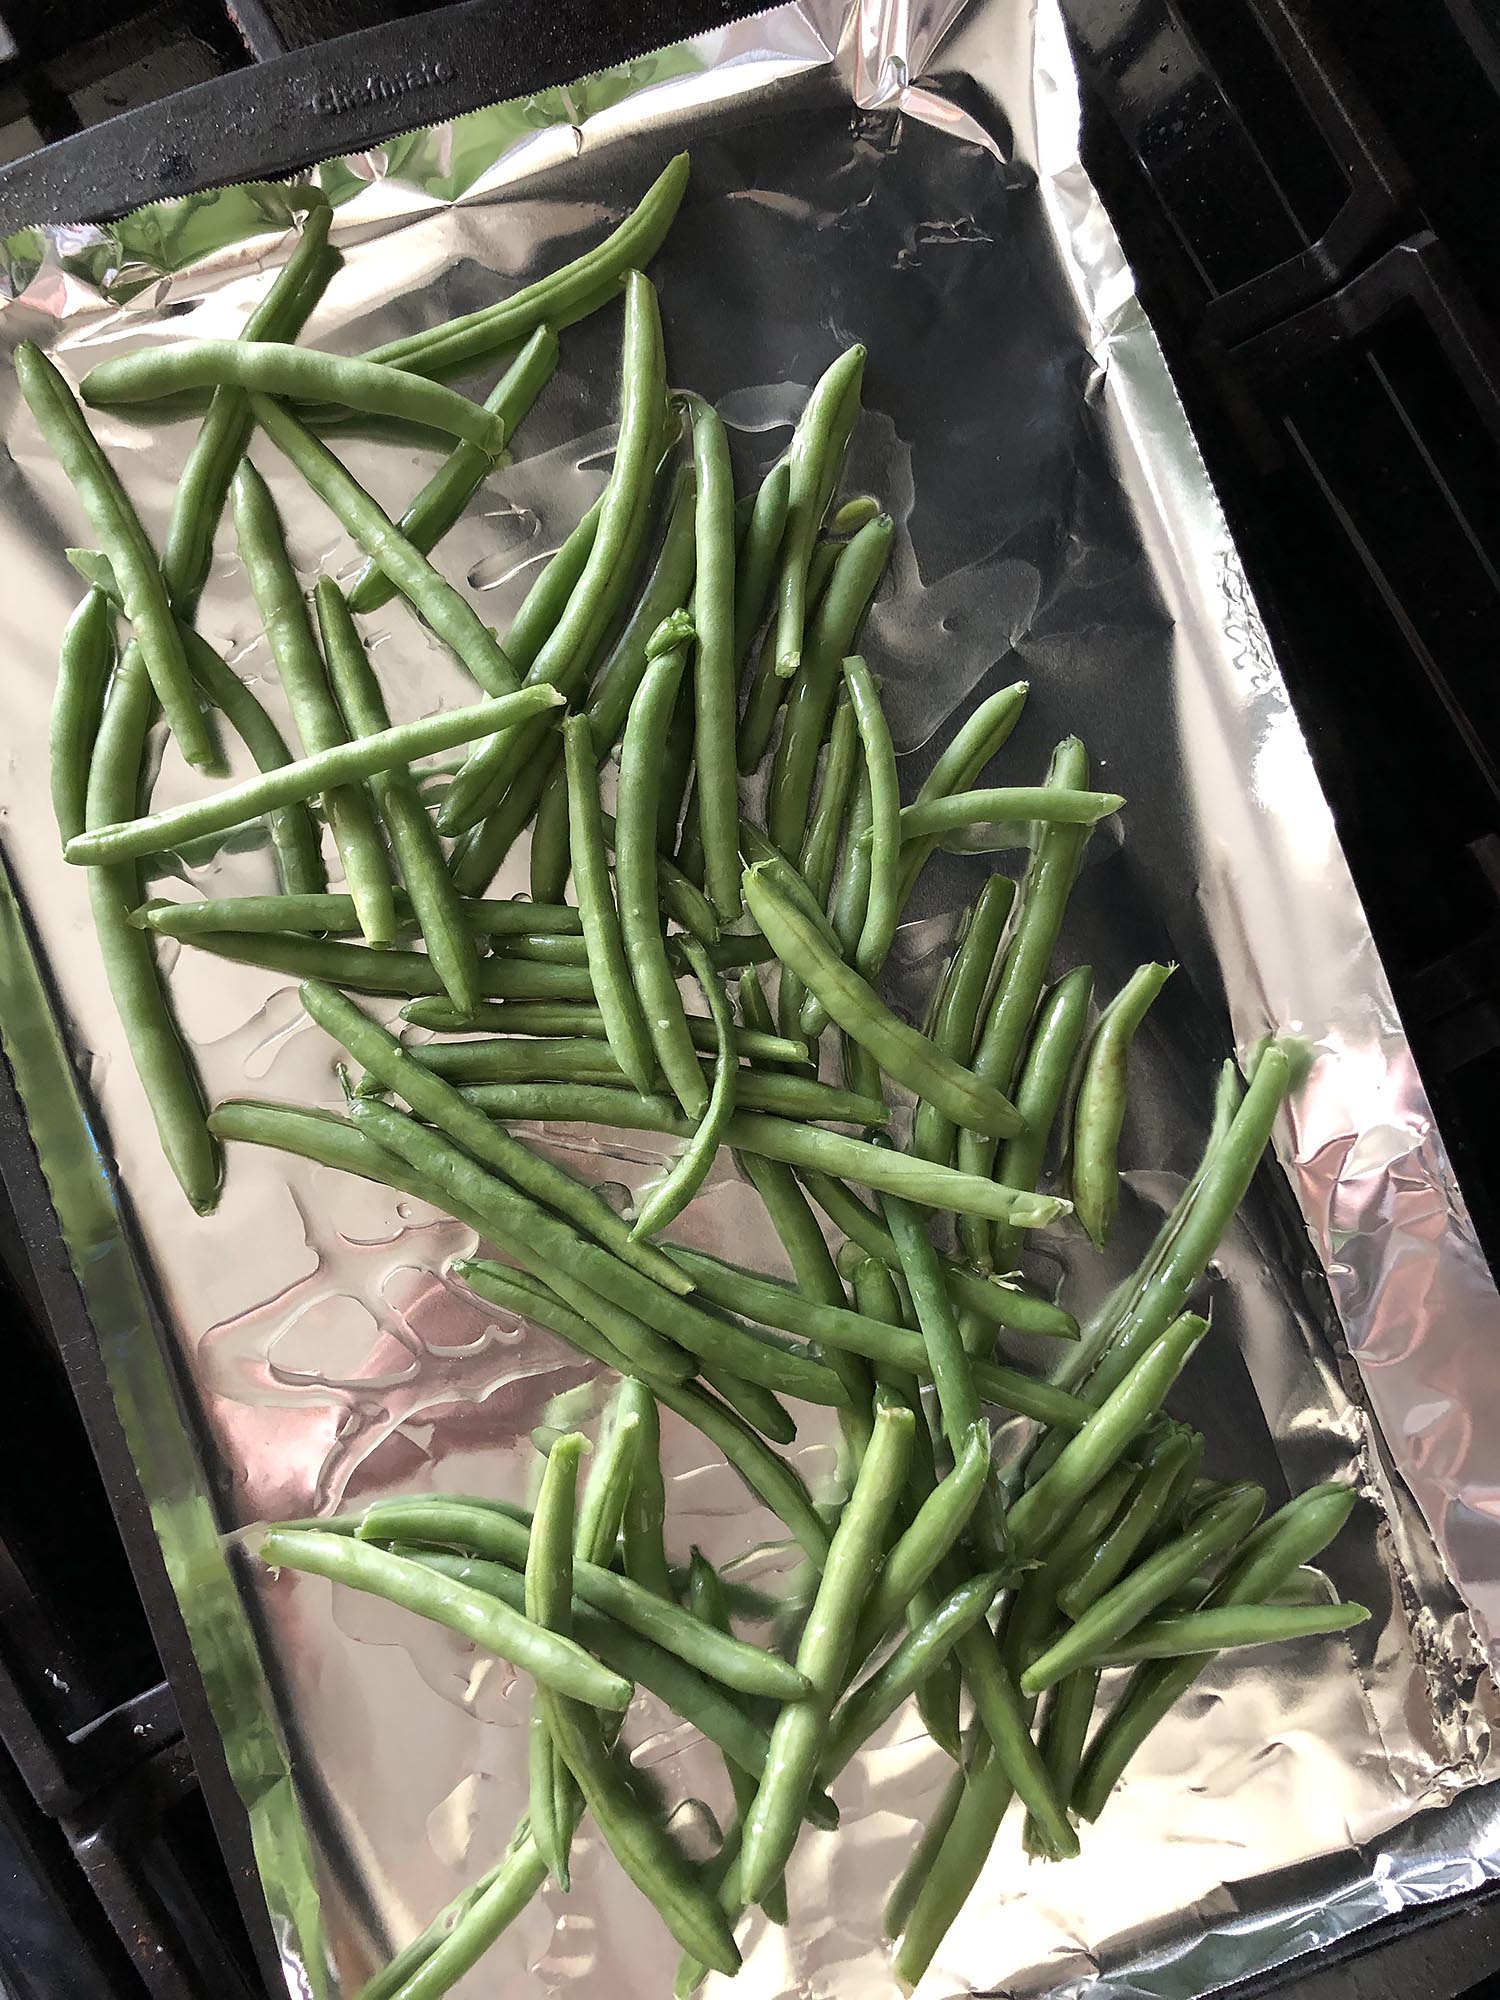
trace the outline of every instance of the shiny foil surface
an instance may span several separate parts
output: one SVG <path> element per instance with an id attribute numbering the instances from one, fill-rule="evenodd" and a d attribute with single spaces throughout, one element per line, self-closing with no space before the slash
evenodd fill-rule
<path id="1" fill-rule="evenodd" d="M 781 450 L 811 382 L 852 338 L 871 350 L 847 492 L 875 492 L 897 519 L 895 559 L 866 633 L 911 793 L 957 721 L 985 692 L 1025 677 L 1031 701 L 994 781 L 1037 782 L 1056 738 L 1075 729 L 1128 808 L 1092 839 L 1057 965 L 1088 960 L 1107 994 L 1147 957 L 1180 966 L 1136 1045 L 1119 1239 L 1101 1259 L 1065 1230 L 1034 1250 L 1030 1268 L 1082 1313 L 1132 1265 L 1199 1155 L 1219 1060 L 1274 1027 L 1308 1037 L 1316 1060 L 1215 1269 L 1212 1329 L 1173 1405 L 1207 1433 L 1213 1472 L 1262 1479 L 1275 1499 L 1325 1477 L 1356 1480 L 1363 1500 L 1324 1564 L 1333 1587 L 1375 1614 L 1351 1635 L 1221 1661 L 1155 1735 L 1072 1864 L 1028 1865 L 1012 1818 L 921 1994 L 1194 1995 L 1297 1956 L 1405 1904 L 1451 1895 L 1500 1869 L 1500 1795 L 1486 1652 L 1500 1632 L 1500 1314 L 1283 684 L 1115 236 L 1077 159 L 1077 91 L 1054 0 L 807 0 L 525 102 L 487 109 L 318 168 L 344 261 L 305 337 L 351 353 L 491 300 L 597 241 L 677 149 L 692 149 L 692 188 L 652 275 L 661 289 L 671 380 L 712 397 L 729 423 L 741 488 Z M 258 1567 L 240 1530 L 419 1488 L 527 1496 L 535 1427 L 592 1421 L 610 1386 L 551 1336 L 483 1306 L 443 1271 L 471 1234 L 415 1202 L 282 1156 L 236 1148 L 218 1213 L 194 1219 L 164 1165 L 102 977 L 81 874 L 60 859 L 47 797 L 46 730 L 58 638 L 81 589 L 62 552 L 88 529 L 5 370 L 0 372 L 0 571 L 6 579 L 6 709 L 0 836 L 82 1086 L 61 1111 L 22 1056 L 41 1020 L 6 976 L 6 1035 L 115 1385 L 256 1835 L 291 1992 L 345 1995 L 502 1850 L 525 1803 L 526 1680 L 391 1607 Z M 37 338 L 68 376 L 140 343 L 235 334 L 287 251 L 297 189 L 261 186 L 169 202 L 109 227 L 34 229 L 0 244 L 0 346 Z M 948 1771 L 908 1707 L 841 1781 L 841 1832 L 805 1834 L 790 1874 L 791 1927 L 744 1927 L 746 2000 L 894 1993 L 879 1912 Z M 502 631 L 539 565 L 603 486 L 612 440 L 620 315 L 610 310 L 562 334 L 563 364 L 439 562 Z M 570 1897 L 547 1888 L 460 1991 L 468 2000 L 668 1993 L 677 1951 L 585 1822 Z M 337 1105 L 334 1054 L 284 978 L 168 945 L 172 994 L 210 1093 Z M 701 1438 L 664 1417 L 672 1554 L 698 1543 L 738 1581 L 797 1586 L 796 1557 Z M 731 1805 L 718 1756 L 645 1696 L 627 1738 L 698 1852 Z M 896 1003 L 919 1012 L 963 905 L 995 858 L 948 855 L 925 874 L 889 968 Z M 363 623 L 397 721 L 471 698 L 454 663 L 398 602 Z M 94 428 L 158 536 L 194 429 L 140 410 L 94 412 Z M 286 712 L 227 525 L 199 622 L 285 726 Z M 725 1159 L 676 1234 L 772 1271 L 785 1269 L 757 1203 Z M 263 439 L 252 453 L 272 482 L 303 577 L 353 575 L 357 552 Z M 639 1188 L 665 1153 L 648 1137 L 542 1129 L 560 1159 L 613 1187 Z M 258 892 L 274 885 L 258 828 L 154 884 L 169 896 Z M 347 436 L 338 449 L 395 513 L 436 463 L 437 449 Z M 837 1497 L 831 1427 L 808 1409 L 791 1456 L 821 1495 Z M 147 1290 L 127 1312 L 97 1257 L 116 1221 L 137 1248 Z M 155 798 L 171 804 L 204 788 L 167 747 Z M 117 1167 L 123 1203 L 111 1208 L 89 1142 Z M 519 853 L 500 888 L 525 888 Z"/>

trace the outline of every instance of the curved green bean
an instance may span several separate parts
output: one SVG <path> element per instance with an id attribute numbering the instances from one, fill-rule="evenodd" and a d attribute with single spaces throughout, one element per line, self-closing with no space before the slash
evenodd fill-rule
<path id="1" fill-rule="evenodd" d="M 207 1125 L 201 1086 L 179 1032 L 157 963 L 153 941 L 132 925 L 131 912 L 140 899 L 140 873 L 132 861 L 89 868 L 88 894 L 106 980 L 165 1155 L 189 1202 L 201 1214 L 211 1212 L 217 1201 L 223 1165 L 219 1148 Z M 106 702 L 90 765 L 85 804 L 85 823 L 92 827 L 135 808 L 142 782 L 147 734 L 156 709 L 153 688 L 138 647 L 133 641 L 124 651 Z"/>
<path id="2" fill-rule="evenodd" d="M 371 788 L 429 956 L 454 1007 L 467 1010 L 479 1005 L 479 955 L 462 900 L 452 883 L 445 854 L 420 799 L 415 780 L 406 766 L 398 765 L 371 777 Z M 390 728 L 390 716 L 344 597 L 331 579 L 319 579 L 315 600 L 330 680 L 350 732 L 365 739 Z"/>
<path id="3" fill-rule="evenodd" d="M 1102 1248 L 1110 1235 L 1118 1204 L 1119 1184 L 1117 1149 L 1125 1111 L 1129 1047 L 1148 1010 L 1175 968 L 1153 963 L 1141 966 L 1102 1013 L 1086 1052 L 1074 1110 L 1069 1184 L 1077 1213 L 1096 1248 Z"/>
<path id="4" fill-rule="evenodd" d="M 564 723 L 566 791 L 571 850 L 592 982 L 615 1064 L 637 1090 L 651 1089 L 655 1068 L 651 1042 L 629 973 L 610 881 L 598 796 L 590 726 L 585 716 L 571 715 Z"/>
<path id="5" fill-rule="evenodd" d="M 1218 1606 L 1147 1621 L 1100 1655 L 1100 1666 L 1134 1665 L 1143 1661 L 1174 1659 L 1343 1632 L 1368 1621 L 1371 1612 L 1362 1604 L 1341 1602 L 1335 1604 Z"/>
<path id="6" fill-rule="evenodd" d="M 103 715 L 106 688 L 116 660 L 115 610 L 104 590 L 91 586 L 73 613 L 63 635 L 50 719 L 49 750 L 52 808 L 63 842 L 84 829 L 90 760 Z"/>
<path id="7" fill-rule="evenodd" d="M 427 555 L 462 516 L 464 508 L 499 461 L 499 453 L 477 443 L 461 441 L 401 515 L 398 527 L 416 549 Z M 506 444 L 556 369 L 560 347 L 550 326 L 536 329 L 482 406 L 497 421 Z M 367 561 L 347 592 L 350 611 L 363 614 L 380 609 L 394 594 L 394 587 L 373 562 Z"/>
<path id="8" fill-rule="evenodd" d="M 887 561 L 894 530 L 890 518 L 883 515 L 865 526 L 841 551 L 812 624 L 802 662 L 788 697 L 781 738 L 773 762 L 767 805 L 767 829 L 774 844 L 784 852 L 797 851 L 805 828 L 817 761 L 840 680 L 842 661 L 848 654 Z"/>
<path id="9" fill-rule="evenodd" d="M 813 389 L 797 425 L 789 451 L 788 503 L 777 574 L 775 614 L 775 673 L 786 680 L 797 673 L 802 656 L 808 570 L 816 538 L 838 482 L 850 438 L 857 421 L 866 348 L 855 343 L 830 365 Z"/>
<path id="10" fill-rule="evenodd" d="M 283 453 L 365 553 L 429 625 L 485 692 L 493 696 L 512 694 L 520 686 L 519 676 L 500 644 L 466 599 L 440 575 L 425 555 L 410 542 L 328 448 L 285 407 L 267 397 L 252 392 L 249 401 L 255 423 Z"/>
<path id="11" fill-rule="evenodd" d="M 1011 735 L 1022 715 L 1029 691 L 1029 682 L 1016 682 L 988 696 L 960 726 L 919 787 L 913 803 L 919 806 L 969 788 Z M 902 845 L 900 899 L 902 906 L 910 898 L 921 870 L 936 845 L 936 837 L 921 837 Z"/>
<path id="12" fill-rule="evenodd" d="M 612 1570 L 580 1560 L 574 1564 L 574 1595 L 612 1619 L 690 1663 L 711 1679 L 742 1693 L 796 1703 L 809 1691 L 806 1677 L 788 1662 L 744 1641 L 714 1632 L 676 1605 L 644 1590 Z M 523 1570 L 531 1533 L 526 1524 L 485 1505 L 430 1495 L 375 1501 L 360 1516 L 355 1538 L 359 1544 L 412 1542 L 428 1547 L 446 1545 Z"/>
<path id="13" fill-rule="evenodd" d="M 180 633 L 154 553 L 132 504 L 59 371 L 32 341 L 21 341 L 12 357 L 18 384 L 41 433 L 72 484 L 90 520 L 95 537 L 113 569 L 143 664 L 171 731 L 188 762 L 210 774 L 219 775 L 224 767 L 212 730 L 199 704 Z"/>
<path id="14" fill-rule="evenodd" d="M 940 841 L 980 826 L 1012 829 L 1017 837 L 1007 844 L 1023 844 L 1026 824 L 1065 824 L 1091 826 L 1123 809 L 1123 796 L 1109 792 L 1073 790 L 1045 785 L 956 792 L 910 804 L 900 811 L 900 837 L 903 843 L 933 837 Z M 966 843 L 962 851 L 977 851 L 972 843 Z"/>
<path id="15" fill-rule="evenodd" d="M 660 1458 L 660 1423 L 656 1400 L 644 1382 L 627 1380 L 620 1387 L 625 1406 L 641 1426 L 641 1439 L 622 1523 L 622 1553 L 624 1574 L 639 1586 L 671 1602 L 674 1594 L 664 1545 L 665 1491 Z"/>
<path id="16" fill-rule="evenodd" d="M 605 1567 L 613 1564 L 642 1437 L 640 1412 L 629 1404 L 628 1386 L 634 1378 L 623 1378 L 603 1421 L 580 1502 L 575 1532 L 575 1556 Z M 588 1648 L 609 1663 L 596 1644 Z M 641 1677 L 632 1672 L 627 1677 L 637 1681 Z"/>
<path id="17" fill-rule="evenodd" d="M 666 946 L 658 900 L 657 812 L 661 746 L 684 666 L 684 654 L 676 648 L 649 663 L 627 721 L 621 749 L 616 811 L 616 879 L 621 926 L 636 993 L 640 999 L 657 1057 L 679 1102 L 692 1119 L 702 1118 L 709 1096 L 695 1053 Z"/>
<path id="18" fill-rule="evenodd" d="M 215 390 L 177 486 L 162 550 L 161 572 L 170 598 L 180 617 L 190 617 L 209 573 L 214 533 L 222 516 L 234 472 L 242 458 L 252 424 L 244 392 L 226 387 Z M 326 244 L 333 211 L 320 194 L 304 215 L 296 242 L 261 302 L 247 318 L 239 339 L 248 341 L 295 339 L 342 260 Z"/>
<path id="19" fill-rule="evenodd" d="M 1079 966 L 1060 979 L 1041 1001 L 1015 1095 L 1016 1108 L 1025 1122 L 1025 1131 L 1003 1143 L 995 1172 L 1006 1184 L 1035 1189 L 1044 1165 L 1054 1122 L 1064 1101 L 1087 1026 L 1093 979 L 1091 967 Z M 1013 1268 L 1020 1250 L 1017 1233 L 1000 1224 L 992 1233 L 992 1258 L 996 1269 Z"/>
<path id="20" fill-rule="evenodd" d="M 299 994 L 307 1014 L 383 1084 L 486 1167 L 535 1201 L 547 1206 L 655 1282 L 682 1294 L 691 1288 L 674 1265 L 655 1247 L 636 1243 L 628 1226 L 598 1193 L 532 1151 L 468 1103 L 452 1086 L 417 1063 L 393 1037 L 332 986 L 312 979 L 303 983 Z"/>
<path id="21" fill-rule="evenodd" d="M 702 944 L 689 936 L 684 944 L 695 974 L 706 995 L 719 1041 L 709 1101 L 688 1143 L 668 1174 L 650 1191 L 640 1206 L 631 1233 L 635 1237 L 656 1235 L 692 1202 L 712 1167 L 737 1100 L 739 1075 L 733 1015 L 725 992 Z"/>
<path id="22" fill-rule="evenodd" d="M 1203 1439 L 1184 1426 L 1167 1426 L 1149 1449 L 1140 1474 L 1116 1517 L 1077 1572 L 1057 1591 L 1058 1606 L 1069 1620 L 1076 1621 L 1109 1589 L 1121 1579 L 1139 1549 L 1164 1531 L 1170 1534 L 1184 1477 L 1190 1483 L 1202 1452 Z"/>
<path id="23" fill-rule="evenodd" d="M 870 794 L 870 876 L 860 935 L 853 954 L 855 968 L 868 980 L 876 977 L 887 956 L 900 915 L 898 865 L 903 815 L 894 748 L 873 677 L 862 658 L 856 655 L 843 660 L 843 671 L 860 735 Z"/>
<path id="24" fill-rule="evenodd" d="M 271 1528 L 262 1538 L 259 1554 L 266 1566 L 321 1576 L 380 1597 L 454 1631 L 532 1674 L 540 1685 L 550 1686 L 597 1707 L 623 1712 L 630 1702 L 632 1685 L 561 1634 L 545 1630 L 499 1601 L 426 1569 L 402 1555 L 374 1547 L 370 1540 L 314 1531 Z M 529 1531 L 516 1524 L 529 1545 Z"/>
<path id="25" fill-rule="evenodd" d="M 616 296 L 626 272 L 644 268 L 659 248 L 677 212 L 688 182 L 689 158 L 685 151 L 671 159 L 636 207 L 604 241 L 556 271 L 502 301 L 368 351 L 363 359 L 420 374 L 449 374 L 527 338 L 538 326 L 550 326 L 555 332 L 597 310 Z"/>
<path id="26" fill-rule="evenodd" d="M 524 1616 L 540 1629 L 571 1637 L 572 1559 L 578 1466 L 587 1441 L 578 1433 L 558 1437 L 548 1455 L 534 1512 L 523 1582 Z M 565 1892 L 570 1888 L 569 1853 L 577 1817 L 574 1788 L 554 1739 L 540 1693 L 529 1723 L 530 1829 L 551 1874 Z"/>
<path id="27" fill-rule="evenodd" d="M 605 635 L 634 580 L 634 553 L 646 531 L 662 421 L 665 369 L 656 290 L 639 271 L 631 271 L 626 278 L 625 325 L 621 369 L 619 433 L 613 467 L 583 571 L 564 609 L 526 672 L 527 684 L 551 685 L 571 694 Z M 449 834 L 464 832 L 489 813 L 536 750 L 544 732 L 520 728 L 480 746 L 457 775 L 438 809 L 438 829 Z"/>
<path id="28" fill-rule="evenodd" d="M 831 1783 L 856 1752 L 899 1708 L 951 1651 L 961 1637 L 985 1616 L 1003 1581 L 998 1571 L 976 1574 L 954 1588 L 906 1637 L 880 1668 L 842 1701 L 830 1718 L 828 1738 L 818 1765 L 824 1783 Z"/>

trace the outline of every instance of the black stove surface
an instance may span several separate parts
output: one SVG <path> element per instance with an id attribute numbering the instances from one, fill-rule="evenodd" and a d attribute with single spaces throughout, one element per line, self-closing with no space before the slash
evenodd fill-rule
<path id="1" fill-rule="evenodd" d="M 1308 738 L 1438 1118 L 1492 1264 L 1500 1262 L 1500 860 L 1500 507 L 1500 285 L 1492 192 L 1500 173 L 1500 20 L 1472 0 L 1063 0 L 1085 91 L 1085 159 L 1114 219 L 1226 510 Z M 0 1986 L 21 1995 L 224 1996 L 264 1987 L 235 1912 L 136 1591 L 109 1508 L 122 1511 L 118 1466 L 107 1499 L 48 1340 L 31 1231 L 0 1228 L 15 1299 L 0 1301 L 37 1336 L 30 1383 L 67 1473 L 0 1454 Z M 92 219 L 164 194 L 295 167 L 375 140 L 393 126 L 391 79 L 423 77 L 398 116 L 419 123 L 595 68 L 753 9 L 716 0 L 508 0 L 499 34 L 493 0 L 437 8 L 410 0 L 0 0 L 0 232 L 28 221 Z M 1349 1954 L 1302 1965 L 1269 1984 L 1314 2000 L 1449 2000 L 1500 1978 L 1500 1901 L 1482 1897 L 1387 1925 Z M 18 1531 L 15 1497 L 45 1475 L 50 1491 L 75 1493 L 92 1558 L 85 1576 Z M 352 85 L 337 116 L 307 111 L 313 85 L 332 77 Z M 281 155 L 267 162 L 265 132 L 274 121 Z"/>

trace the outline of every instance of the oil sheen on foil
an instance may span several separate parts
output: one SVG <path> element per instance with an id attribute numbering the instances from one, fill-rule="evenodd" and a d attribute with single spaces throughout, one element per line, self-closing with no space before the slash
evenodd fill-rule
<path id="1" fill-rule="evenodd" d="M 852 338 L 871 350 L 849 490 L 877 493 L 898 521 L 896 559 L 867 633 L 911 791 L 961 714 L 996 685 L 1026 677 L 1031 703 L 1004 757 L 1008 783 L 1039 779 L 1054 740 L 1075 729 L 1128 809 L 1092 840 L 1061 960 L 1091 963 L 1105 992 L 1147 957 L 1179 963 L 1136 1054 L 1119 1242 L 1106 1260 L 1048 1243 L 1083 1310 L 1132 1262 L 1198 1154 L 1219 1059 L 1274 1026 L 1308 1035 L 1318 1059 L 1219 1263 L 1212 1330 L 1177 1404 L 1209 1437 L 1209 1464 L 1282 1494 L 1328 1476 L 1357 1479 L 1364 1499 L 1329 1561 L 1334 1584 L 1376 1614 L 1349 1637 L 1253 1654 L 1210 1671 L 1150 1744 L 1073 1864 L 1028 1865 L 1010 1822 L 923 1993 L 1193 1994 L 1268 1967 L 1406 1903 L 1456 1892 L 1500 1865 L 1486 1647 L 1500 1629 L 1493 1439 L 1500 1435 L 1500 1316 L 1276 665 L 1112 231 L 1077 161 L 1077 90 L 1053 3 L 810 0 L 520 104 L 490 109 L 318 168 L 345 260 L 306 337 L 351 352 L 485 302 L 597 241 L 674 150 L 692 149 L 692 189 L 653 274 L 661 290 L 672 379 L 714 398 L 730 425 L 741 486 L 779 453 L 811 381 Z M 79 587 L 61 552 L 86 531 L 5 370 L 0 376 L 0 563 L 7 582 L 7 735 L 0 834 L 127 1198 L 201 1454 L 201 1485 L 147 1464 L 158 1519 L 210 1505 L 221 1531 L 417 1488 L 525 1496 L 535 1427 L 592 1420 L 609 1388 L 551 1336 L 483 1308 L 442 1272 L 471 1236 L 417 1203 L 278 1155 L 235 1151 L 220 1212 L 195 1221 L 163 1166 L 100 974 L 81 877 L 56 852 L 43 755 L 56 644 Z M 348 1994 L 502 1849 L 525 1802 L 526 1683 L 448 1636 L 313 1579 L 269 1580 L 235 1556 L 317 1873 L 299 1889 L 266 1865 L 291 1990 Z M 260 187 L 169 202 L 112 227 L 33 230 L 2 245 L 0 345 L 36 337 L 69 375 L 139 342 L 235 334 L 283 250 L 293 190 Z M 850 1767 L 839 1834 L 807 1833 L 790 1874 L 791 1927 L 750 1926 L 738 1991 L 751 2000 L 891 1994 L 879 1910 L 947 1774 L 908 1710 Z M 610 311 L 564 333 L 562 367 L 440 561 L 502 631 L 531 578 L 603 485 L 611 442 L 620 320 Z M 675 1948 L 585 1826 L 570 1897 L 547 1889 L 460 1992 L 588 1999 L 669 1991 Z M 336 1104 L 333 1054 L 283 978 L 181 949 L 171 987 L 210 1093 Z M 793 1579 L 796 1562 L 709 1447 L 667 1417 L 663 1431 L 675 1552 L 698 1543 L 742 1580 Z M 666 1712 L 641 1701 L 629 1742 L 703 1852 L 729 1804 L 715 1758 Z M 948 856 L 925 877 L 892 961 L 897 1002 L 917 1010 L 989 857 Z M 471 697 L 453 664 L 398 603 L 366 625 L 396 720 Z M 160 533 L 193 429 L 137 410 L 93 419 L 153 530 Z M 200 623 L 278 716 L 285 716 L 243 573 L 223 532 Z M 275 454 L 259 444 L 303 576 L 353 574 L 356 552 Z M 755 1202 L 726 1165 L 685 1223 L 692 1241 L 780 1270 Z M 542 1130 L 571 1166 L 624 1190 L 648 1179 L 661 1156 L 649 1139 Z M 250 833 L 156 887 L 161 894 L 229 894 L 270 887 L 267 848 Z M 351 439 L 350 465 L 397 512 L 435 461 L 406 444 Z M 825 1495 L 836 1471 L 828 1429 L 809 1411 L 793 1456 Z M 167 750 L 156 797 L 170 804 L 199 784 Z M 175 1570 L 200 1655 L 214 1621 L 194 1618 L 194 1565 Z M 524 889 L 524 857 L 513 856 L 501 891 Z M 233 1762 L 241 1712 L 221 1701 Z"/>

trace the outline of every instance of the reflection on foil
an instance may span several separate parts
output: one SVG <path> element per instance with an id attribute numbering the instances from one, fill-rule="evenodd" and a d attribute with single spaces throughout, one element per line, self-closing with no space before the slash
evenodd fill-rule
<path id="1" fill-rule="evenodd" d="M 1326 1563 L 1333 1584 L 1376 1614 L 1355 1634 L 1214 1668 L 1155 1737 L 1073 1864 L 1029 1867 L 1010 1825 L 923 1991 L 1186 1996 L 1293 1957 L 1401 1905 L 1445 1896 L 1496 1873 L 1500 1839 L 1485 1645 L 1500 1631 L 1493 1439 L 1500 1434 L 1500 1316 L 1279 674 L 1112 231 L 1077 161 L 1077 88 L 1052 0 L 807 0 L 516 105 L 488 109 L 319 169 L 346 261 L 309 334 L 349 352 L 479 304 L 593 242 L 675 148 L 692 147 L 693 188 L 653 274 L 661 287 L 673 376 L 720 403 L 743 483 L 773 459 L 811 381 L 844 341 L 871 346 L 850 489 L 877 492 L 898 524 L 891 573 L 868 629 L 910 792 L 973 701 L 1009 679 L 1030 680 L 1031 704 L 1004 763 L 1024 783 L 1075 726 L 1128 812 L 1092 842 L 1061 957 L 1092 962 L 1106 991 L 1148 956 L 1180 963 L 1139 1044 L 1118 1243 L 1097 1259 L 1064 1235 L 1035 1254 L 1084 1310 L 1127 1270 L 1196 1158 L 1220 1054 L 1275 1025 L 1307 1034 L 1317 1059 L 1211 1285 L 1215 1332 L 1184 1385 L 1180 1408 L 1208 1433 L 1210 1463 L 1283 1492 L 1332 1475 L 1357 1478 L 1365 1501 Z M 424 1488 L 525 1496 L 536 1466 L 530 1433 L 597 1418 L 605 1388 L 569 1349 L 441 1275 L 472 1234 L 421 1205 L 294 1160 L 238 1151 L 219 1214 L 192 1224 L 160 1159 L 99 973 L 80 880 L 55 853 L 42 752 L 56 641 L 78 588 L 61 550 L 79 536 L 78 511 L 4 373 L 0 380 L 4 568 L 28 619 L 11 637 L 3 836 L 104 1117 L 173 1334 L 223 1527 Z M 525 1683 L 452 1638 L 303 1578 L 251 1585 L 321 1870 L 322 1915 L 346 1992 L 498 1852 L 525 1804 Z M 0 339 L 40 338 L 74 380 L 99 355 L 155 334 L 233 336 L 283 251 L 294 191 L 262 186 L 167 203 L 110 228 L 28 232 L 0 246 Z M 791 1872 L 792 1927 L 749 1926 L 739 1988 L 751 2000 L 889 1994 L 879 1908 L 944 1780 L 943 1761 L 904 1712 L 849 1769 L 839 1835 L 809 1834 Z M 611 313 L 563 332 L 563 366 L 441 559 L 502 629 L 536 570 L 598 493 L 607 469 L 618 324 Z M 676 1954 L 586 1827 L 570 1899 L 545 1891 L 461 1994 L 666 1992 Z M 337 1104 L 330 1046 L 302 1025 L 286 981 L 182 948 L 172 987 L 211 1093 Z M 699 1437 L 665 1419 L 674 1556 L 698 1540 L 737 1583 L 795 1595 L 806 1583 L 795 1552 Z M 698 1852 L 730 1809 L 720 1764 L 662 1709 L 642 1701 L 626 1742 Z M 925 876 L 890 966 L 896 1004 L 917 1009 L 986 858 L 946 855 Z M 396 720 L 469 697 L 452 663 L 400 603 L 368 624 Z M 138 410 L 97 421 L 152 529 L 162 526 L 191 432 Z M 241 567 L 223 534 L 203 609 L 205 631 L 283 716 Z M 768 1271 L 784 1268 L 757 1205 L 726 1165 L 680 1230 Z M 649 1137 L 539 1127 L 535 1138 L 602 1184 L 639 1188 L 663 1157 Z M 273 455 L 266 459 L 303 574 L 351 575 L 358 555 Z M 436 460 L 430 449 L 348 438 L 350 467 L 397 512 Z M 266 847 L 233 841 L 169 893 L 244 893 L 270 886 Z M 830 1426 L 809 1411 L 791 1455 L 822 1492 L 836 1477 Z M 157 796 L 184 796 L 186 776 L 169 754 Z M 518 853 L 499 892 L 526 887 Z"/>

